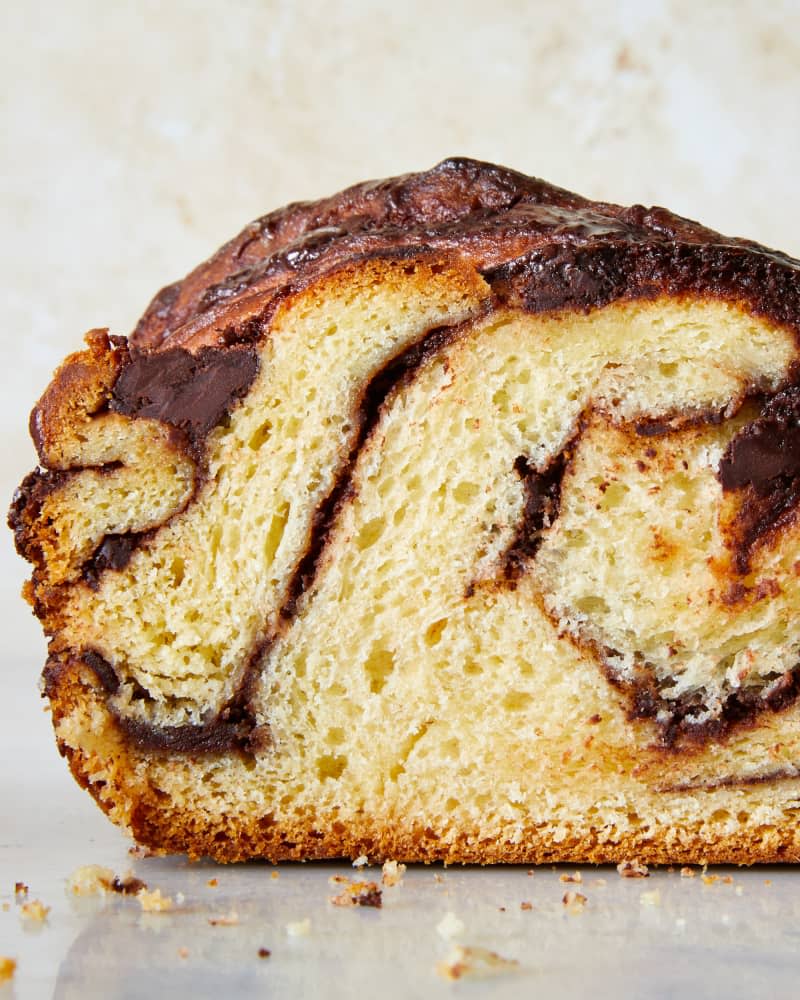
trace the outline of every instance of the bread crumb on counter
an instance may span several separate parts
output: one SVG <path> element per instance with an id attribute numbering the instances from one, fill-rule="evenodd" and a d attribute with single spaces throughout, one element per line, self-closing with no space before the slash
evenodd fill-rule
<path id="1" fill-rule="evenodd" d="M 14 976 L 16 970 L 17 964 L 15 959 L 5 956 L 0 956 L 0 983 L 4 983 L 10 981 Z"/>
<path id="2" fill-rule="evenodd" d="M 406 865 L 393 860 L 385 861 L 382 867 L 382 882 L 384 886 L 391 887 L 402 884 L 403 877 L 406 871 Z"/>
<path id="3" fill-rule="evenodd" d="M 292 937 L 307 936 L 311 930 L 311 919 L 307 917 L 297 921 L 290 922 L 286 924 L 286 931 L 288 936 Z"/>
<path id="4" fill-rule="evenodd" d="M 573 913 L 582 913 L 588 902 L 587 898 L 584 894 L 569 889 L 562 898 L 562 902 L 568 912 Z"/>
<path id="5" fill-rule="evenodd" d="M 447 959 L 439 962 L 435 968 L 437 974 L 445 980 L 457 980 L 464 977 L 481 977 L 506 973 L 518 969 L 520 964 L 517 960 L 505 958 L 494 952 L 482 947 L 457 945 L 453 949 Z"/>
<path id="6" fill-rule="evenodd" d="M 113 892 L 125 895 L 136 895 L 147 888 L 146 884 L 129 872 L 122 876 L 118 876 L 111 869 L 97 865 L 84 865 L 74 870 L 67 880 L 67 888 L 73 894 L 79 896 L 89 896 Z"/>
<path id="7" fill-rule="evenodd" d="M 645 878 L 649 877 L 649 870 L 647 865 L 643 864 L 636 860 L 627 860 L 617 864 L 617 870 L 619 875 L 624 878 Z"/>
<path id="8" fill-rule="evenodd" d="M 136 897 L 139 901 L 142 911 L 149 913 L 163 913 L 172 910 L 173 906 L 173 901 L 171 897 L 163 896 L 159 888 L 150 891 L 146 888 L 142 888 L 136 893 Z"/>
<path id="9" fill-rule="evenodd" d="M 358 882 L 346 884 L 338 895 L 329 897 L 329 901 L 334 905 L 340 907 L 363 906 L 379 908 L 382 906 L 382 892 L 376 881 Z"/>
<path id="10" fill-rule="evenodd" d="M 21 908 L 21 915 L 23 920 L 32 924 L 40 924 L 45 922 L 49 913 L 51 908 L 43 904 L 41 900 L 35 899 L 23 904 Z"/>
<path id="11" fill-rule="evenodd" d="M 464 933 L 465 925 L 452 911 L 448 911 L 437 925 L 436 929 L 439 935 L 447 940 L 451 940 Z"/>

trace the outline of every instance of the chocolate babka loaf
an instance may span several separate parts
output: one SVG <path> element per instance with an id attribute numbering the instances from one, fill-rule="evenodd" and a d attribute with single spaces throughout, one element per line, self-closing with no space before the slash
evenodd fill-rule
<path id="1" fill-rule="evenodd" d="M 355 857 L 461 861 L 742 862 L 797 860 L 800 798 L 800 263 L 754 243 L 728 238 L 660 209 L 599 204 L 503 168 L 456 158 L 423 173 L 358 185 L 323 202 L 295 204 L 258 220 L 182 281 L 161 290 L 128 340 L 96 329 L 60 367 L 30 419 L 41 466 L 21 484 L 9 515 L 19 550 L 35 567 L 26 593 L 50 640 L 43 681 L 61 753 L 107 814 L 152 849 L 227 859 Z"/>

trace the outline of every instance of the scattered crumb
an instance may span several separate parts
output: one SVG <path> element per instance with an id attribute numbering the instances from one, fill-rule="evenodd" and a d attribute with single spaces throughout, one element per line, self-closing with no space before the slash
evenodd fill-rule
<path id="1" fill-rule="evenodd" d="M 10 904 L 7 902 L 3 902 L 2 905 L 2 911 L 7 913 L 10 909 Z"/>
<path id="2" fill-rule="evenodd" d="M 264 947 L 260 947 L 257 953 L 259 958 L 265 959 L 271 957 L 271 951 Z"/>
<path id="3" fill-rule="evenodd" d="M 351 881 L 349 877 L 344 875 L 338 874 L 330 876 L 328 880 L 330 885 L 348 885 Z"/>
<path id="4" fill-rule="evenodd" d="M 667 867 L 667 873 L 673 874 L 675 871 L 676 870 L 674 866 L 671 865 Z"/>
<path id="5" fill-rule="evenodd" d="M 286 931 L 288 935 L 292 937 L 305 936 L 309 934 L 311 929 L 311 922 L 310 918 L 305 918 L 298 921 L 290 922 L 286 924 Z"/>
<path id="6" fill-rule="evenodd" d="M 580 884 L 583 880 L 580 872 L 577 871 L 572 874 L 562 873 L 559 877 L 559 881 L 562 883 L 576 883 Z"/>
<path id="7" fill-rule="evenodd" d="M 109 892 L 115 874 L 111 869 L 96 865 L 87 865 L 76 868 L 67 879 L 67 887 L 74 895 L 83 896 L 89 896 Z"/>
<path id="8" fill-rule="evenodd" d="M 501 906 L 497 908 L 499 912 L 506 912 L 506 908 L 505 906 Z"/>
<path id="9" fill-rule="evenodd" d="M 729 875 L 723 877 L 721 881 L 725 884 L 733 884 L 733 877 Z"/>
<path id="10" fill-rule="evenodd" d="M 434 873 L 434 881 L 440 884 L 444 882 L 444 880 L 443 876 L 437 873 Z"/>
<path id="11" fill-rule="evenodd" d="M 711 885 L 719 881 L 719 876 L 713 874 L 709 875 L 704 874 L 700 876 L 704 884 Z"/>
<path id="12" fill-rule="evenodd" d="M 14 888 L 15 896 L 27 896 L 29 891 L 29 887 L 24 883 L 20 881 L 17 881 Z"/>
<path id="13" fill-rule="evenodd" d="M 438 975 L 447 980 L 456 980 L 466 976 L 474 977 L 501 974 L 518 968 L 519 964 L 516 960 L 507 959 L 485 948 L 461 946 L 454 947 L 447 959 L 438 963 L 435 968 Z"/>
<path id="14" fill-rule="evenodd" d="M 111 869 L 96 865 L 79 866 L 69 877 L 67 881 L 67 887 L 74 895 L 83 896 L 88 896 L 111 892 L 128 895 L 136 895 L 147 888 L 146 884 L 129 872 L 122 877 L 115 875 Z"/>
<path id="15" fill-rule="evenodd" d="M 569 913 L 581 913 L 585 907 L 588 901 L 586 896 L 573 890 L 568 890 L 562 898 L 562 902 Z"/>
<path id="16" fill-rule="evenodd" d="M 121 877 L 114 876 L 111 883 L 110 889 L 114 892 L 125 895 L 137 895 L 148 888 L 145 882 L 137 878 L 130 872 Z"/>
<path id="17" fill-rule="evenodd" d="M 770 879 L 765 879 L 764 881 L 764 885 L 767 886 L 771 886 L 772 882 L 772 880 Z"/>
<path id="18" fill-rule="evenodd" d="M 24 920 L 33 923 L 43 923 L 47 918 L 47 916 L 50 911 L 50 907 L 44 905 L 40 900 L 36 899 L 23 904 L 21 908 L 21 915 Z"/>
<path id="19" fill-rule="evenodd" d="M 181 959 L 186 959 L 189 955 L 189 949 L 185 947 L 180 947 L 178 950 L 178 954 Z"/>
<path id="20" fill-rule="evenodd" d="M 640 893 L 640 904 L 648 906 L 660 906 L 661 900 L 660 889 L 655 889 L 651 891 Z"/>
<path id="21" fill-rule="evenodd" d="M 218 885 L 218 879 L 216 878 L 212 878 L 207 881 L 207 886 L 209 887 L 216 888 Z"/>
<path id="22" fill-rule="evenodd" d="M 208 923 L 212 926 L 235 926 L 240 923 L 238 914 L 235 910 L 231 910 L 229 913 L 218 917 L 213 917 L 208 919 Z"/>
<path id="23" fill-rule="evenodd" d="M 641 863 L 636 860 L 626 860 L 617 865 L 617 870 L 619 875 L 624 878 L 645 878 L 649 877 L 649 870 L 647 865 Z"/>
<path id="24" fill-rule="evenodd" d="M 736 895 L 738 896 L 742 896 L 743 894 L 743 888 L 741 885 L 737 885 L 734 890 Z"/>
<path id="25" fill-rule="evenodd" d="M 393 860 L 384 863 L 382 870 L 382 882 L 385 886 L 390 887 L 402 884 L 402 880 L 406 870 L 406 865 Z"/>
<path id="26" fill-rule="evenodd" d="M 695 870 L 687 866 L 680 869 L 680 876 L 683 878 L 692 878 L 696 876 Z"/>
<path id="27" fill-rule="evenodd" d="M 161 891 L 157 888 L 151 892 L 145 888 L 141 888 L 136 894 L 137 899 L 139 900 L 142 911 L 149 913 L 159 913 L 166 912 L 172 909 L 173 905 L 173 901 L 170 897 L 162 895 Z"/>
<path id="28" fill-rule="evenodd" d="M 272 879 L 276 879 L 280 878 L 280 874 L 279 871 L 275 870 L 271 872 L 271 877 Z"/>
<path id="29" fill-rule="evenodd" d="M 527 876 L 534 876 L 535 872 L 533 869 L 529 869 L 527 872 Z"/>
<path id="30" fill-rule="evenodd" d="M 533 904 L 529 901 L 522 901 L 520 904 L 520 909 L 524 911 L 531 911 L 533 908 Z"/>
<path id="31" fill-rule="evenodd" d="M 369 861 L 367 856 L 362 854 L 351 863 L 354 868 L 359 868 L 364 867 L 369 865 Z"/>
<path id="32" fill-rule="evenodd" d="M 598 887 L 603 887 L 607 885 L 607 880 L 603 878 L 595 879 L 593 884 Z"/>
<path id="33" fill-rule="evenodd" d="M 142 859 L 158 856 L 158 853 L 143 845 L 138 845 L 138 844 L 129 848 L 128 852 L 133 858 Z"/>
<path id="34" fill-rule="evenodd" d="M 0 984 L 11 980 L 14 976 L 17 964 L 16 960 L 12 958 L 4 956 L 0 956 Z"/>
<path id="35" fill-rule="evenodd" d="M 369 882 L 356 882 L 346 885 L 338 895 L 328 898 L 333 905 L 342 907 L 361 906 L 380 908 L 382 904 L 382 892 L 375 881 Z"/>
<path id="36" fill-rule="evenodd" d="M 439 935 L 447 940 L 451 940 L 463 933 L 465 928 L 464 924 L 452 911 L 448 911 L 436 926 L 436 929 Z"/>

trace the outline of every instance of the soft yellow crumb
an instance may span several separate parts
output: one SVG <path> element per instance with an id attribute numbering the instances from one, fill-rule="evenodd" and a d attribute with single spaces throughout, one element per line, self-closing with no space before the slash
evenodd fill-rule
<path id="1" fill-rule="evenodd" d="M 0 983 L 10 981 L 14 976 L 17 965 L 16 959 L 4 956 L 0 956 Z"/>
<path id="2" fill-rule="evenodd" d="M 311 922 L 310 918 L 305 918 L 298 921 L 290 922 L 286 924 L 286 932 L 290 937 L 305 936 L 309 934 L 311 929 Z"/>

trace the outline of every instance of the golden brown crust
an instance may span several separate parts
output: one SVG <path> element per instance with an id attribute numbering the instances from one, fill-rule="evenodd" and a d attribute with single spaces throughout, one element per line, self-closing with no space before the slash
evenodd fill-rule
<path id="1" fill-rule="evenodd" d="M 541 864 L 553 862 L 615 864 L 633 857 L 646 864 L 737 864 L 800 862 L 800 830 L 793 824 L 750 825 L 735 833 L 723 832 L 709 819 L 705 829 L 644 823 L 637 831 L 624 833 L 590 824 L 568 834 L 542 823 L 483 838 L 478 830 L 449 831 L 446 839 L 429 826 L 367 816 L 343 824 L 336 814 L 305 816 L 292 825 L 279 825 L 270 814 L 212 816 L 201 808 L 186 810 L 142 777 L 147 756 L 121 734 L 83 664 L 66 659 L 49 673 L 47 690 L 57 734 L 69 726 L 70 740 L 59 737 L 58 744 L 77 781 L 91 793 L 100 807 L 133 835 L 137 842 L 159 853 L 184 853 L 193 858 L 209 857 L 227 863 L 259 858 L 274 862 L 342 857 L 355 858 L 365 855 L 373 862 L 391 859 L 413 862 Z M 645 752 L 641 756 L 655 762 L 665 782 L 676 772 L 673 760 Z M 77 749 L 72 736 L 76 718 L 83 725 L 83 747 Z M 785 782 L 793 790 L 799 778 Z"/>

